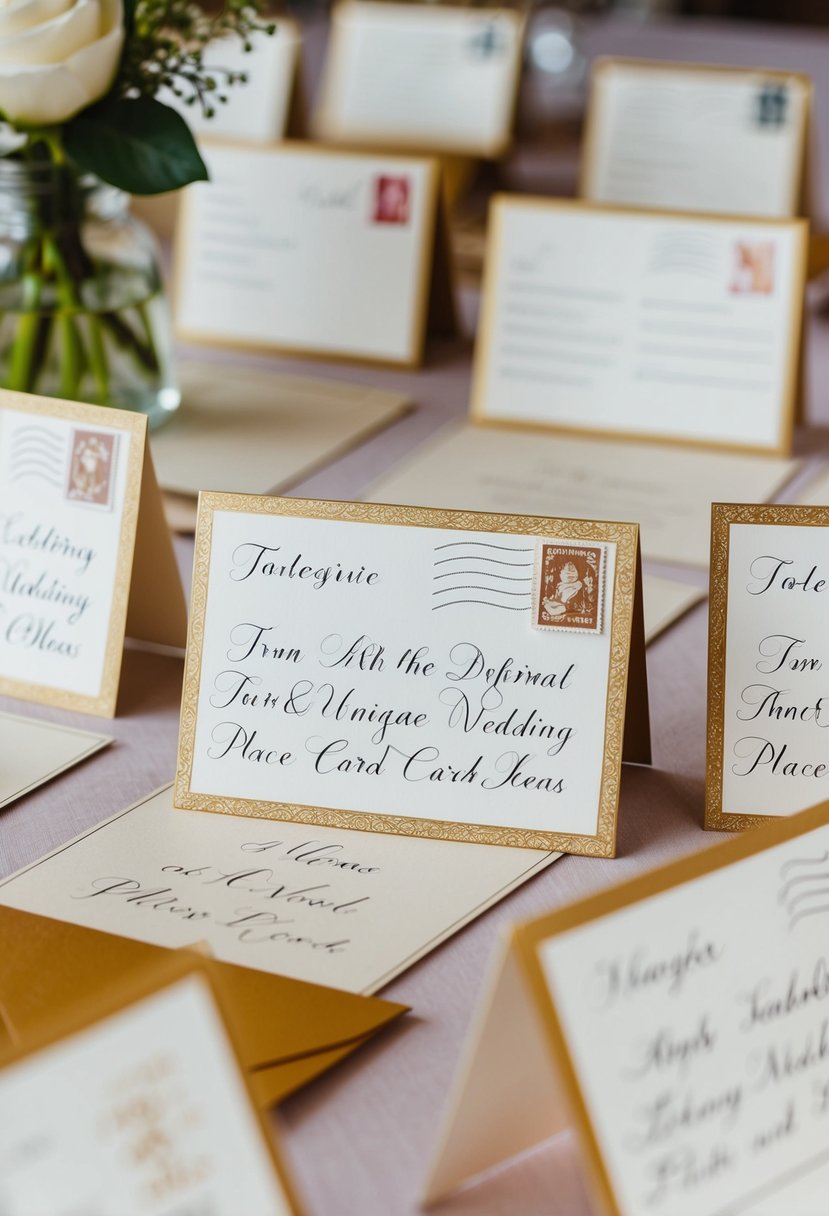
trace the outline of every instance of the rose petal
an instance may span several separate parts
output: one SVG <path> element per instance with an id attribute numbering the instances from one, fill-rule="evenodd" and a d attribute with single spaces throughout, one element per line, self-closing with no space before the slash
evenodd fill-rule
<path id="1" fill-rule="evenodd" d="M 0 110 L 9 121 L 28 126 L 52 125 L 64 122 L 102 96 L 109 90 L 118 65 L 124 38 L 124 33 L 120 20 L 108 33 L 69 57 L 64 64 L 40 66 L 0 65 Z"/>
<path id="2" fill-rule="evenodd" d="M 74 0 L 18 0 L 13 4 L 0 8 L 0 38 L 4 38 L 42 24 L 65 12 L 72 4 Z"/>
<path id="3" fill-rule="evenodd" d="M 34 65 L 57 64 L 67 61 L 74 53 L 98 39 L 102 32 L 102 14 L 99 0 L 78 0 L 70 9 L 34 28 L 0 40 L 0 65 Z"/>

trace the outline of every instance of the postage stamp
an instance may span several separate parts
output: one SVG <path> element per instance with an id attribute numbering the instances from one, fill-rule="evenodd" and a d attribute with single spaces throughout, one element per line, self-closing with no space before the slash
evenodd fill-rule
<path id="1" fill-rule="evenodd" d="M 601 545 L 591 545 L 568 541 L 552 542 L 545 541 L 537 545 L 533 603 L 533 627 L 537 628 L 601 634 L 603 627 L 605 564 L 605 548 Z"/>
<path id="2" fill-rule="evenodd" d="M 408 224 L 410 215 L 410 178 L 405 175 L 380 175 L 375 182 L 373 220 L 374 224 L 391 224 L 404 225 Z"/>
<path id="3" fill-rule="evenodd" d="M 117 436 L 111 432 L 83 430 L 73 430 L 66 496 L 70 502 L 87 504 L 107 510 L 111 509 L 114 491 Z"/>

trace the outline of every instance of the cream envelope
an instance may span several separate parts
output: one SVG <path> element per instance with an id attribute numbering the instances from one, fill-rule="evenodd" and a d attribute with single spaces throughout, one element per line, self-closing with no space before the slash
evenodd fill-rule
<path id="1" fill-rule="evenodd" d="M 582 197 L 604 203 L 779 218 L 810 213 L 807 172 L 812 88 L 811 79 L 798 73 L 760 69 L 607 58 L 596 61 L 592 71 L 580 189 Z"/>
<path id="2" fill-rule="evenodd" d="M 202 149 L 212 179 L 187 189 L 177 231 L 174 301 L 177 331 L 182 340 L 414 367 L 422 361 L 426 332 L 456 332 L 457 322 L 437 162 L 426 158 L 350 152 L 301 143 L 264 147 L 211 143 Z"/>
<path id="3" fill-rule="evenodd" d="M 370 500 L 519 514 L 551 514 L 620 521 L 633 518 L 640 524 L 643 559 L 707 568 L 710 550 L 710 505 L 712 501 L 762 501 L 774 497 L 797 470 L 797 462 L 773 457 L 695 450 L 675 445 L 634 444 L 481 426 L 451 424 L 372 485 Z"/>
<path id="4" fill-rule="evenodd" d="M 341 381 L 278 374 L 253 367 L 236 367 L 218 377 L 215 363 L 186 361 L 179 366 L 184 403 L 176 416 L 150 439 L 159 482 L 164 490 L 168 520 L 177 531 L 195 531 L 197 494 L 201 488 L 248 493 L 280 492 L 400 416 L 410 406 L 406 395 Z"/>
<path id="5" fill-rule="evenodd" d="M 756 826 L 767 816 L 789 815 L 814 804 L 822 795 L 829 773 L 826 761 L 824 728 L 829 725 L 824 672 L 827 664 L 825 599 L 829 596 L 829 507 L 789 505 L 736 505 L 715 503 L 712 508 L 712 550 L 709 634 L 708 737 L 705 827 L 730 830 Z"/>
<path id="6" fill-rule="evenodd" d="M 611 436 L 783 455 L 791 451 L 799 384 L 802 312 L 808 250 L 806 222 L 606 207 L 582 202 L 500 195 L 491 204 L 481 318 L 476 344 L 471 411 L 476 422 L 544 427 L 598 437 Z"/>
<path id="7" fill-rule="evenodd" d="M 109 745 L 113 741 L 110 737 L 66 727 L 56 723 L 0 712 L 0 809 Z"/>
<path id="8" fill-rule="evenodd" d="M 0 904 L 173 949 L 203 942 L 217 960 L 356 993 L 375 993 L 499 900 L 556 861 L 557 853 L 341 830 L 298 823 L 269 824 L 260 820 L 174 810 L 169 786 L 78 836 L 0 882 Z M 430 875 L 430 899 L 423 900 L 423 874 Z"/>
<path id="9" fill-rule="evenodd" d="M 455 1081 L 427 1186 L 427 1200 L 439 1200 L 471 1176 L 569 1126 L 574 1126 L 597 1210 L 616 1216 L 773 1216 L 823 1213 L 828 1179 L 825 1124 L 829 1095 L 826 1067 L 826 899 L 829 804 L 825 804 L 601 893 L 514 930 L 498 956 Z"/>
<path id="10" fill-rule="evenodd" d="M 257 1101 L 262 1107 L 277 1103 L 357 1049 L 406 1011 L 403 1006 L 373 997 L 364 997 L 228 964 L 215 963 L 215 978 Z M 126 983 L 141 969 L 172 957 L 166 949 L 0 906 L 0 1023 L 12 1044 L 26 1044 L 33 1033 L 56 1016 L 69 1012 L 79 1001 L 100 1000 L 110 986 Z"/>
<path id="11" fill-rule="evenodd" d="M 210 961 L 190 954 L 172 955 L 100 992 L 96 999 L 55 1015 L 49 1026 L 31 1037 L 23 1050 L 0 1054 L 0 1121 L 5 1129 L 0 1148 L 0 1203 L 4 1212 L 58 1216 L 65 1212 L 119 1212 L 121 1216 L 165 1216 L 173 1211 L 208 1211 L 217 1216 L 299 1216 L 293 1190 L 261 1114 L 255 1109 L 223 1004 L 221 984 Z"/>
<path id="12" fill-rule="evenodd" d="M 0 693 L 63 708 L 111 717 L 115 712 L 125 635 L 159 644 L 182 646 L 186 633 L 185 599 L 148 447 L 146 418 L 139 414 L 3 391 L 0 395 Z"/>
<path id="13" fill-rule="evenodd" d="M 621 760 L 651 761 L 637 525 L 239 495 L 201 494 L 174 803 L 177 807 L 439 839 L 610 856 L 614 854 Z"/>
<path id="14" fill-rule="evenodd" d="M 368 3 L 351 1 L 334 6 L 325 67 L 313 127 L 322 138 L 367 146 L 450 152 L 490 158 L 501 156 L 510 144 L 521 70 L 524 18 L 510 8 L 479 9 L 449 6 L 417 7 L 399 3 Z"/>

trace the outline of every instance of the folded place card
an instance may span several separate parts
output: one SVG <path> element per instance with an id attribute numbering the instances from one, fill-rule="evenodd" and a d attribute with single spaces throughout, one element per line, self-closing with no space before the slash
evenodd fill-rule
<path id="1" fill-rule="evenodd" d="M 186 638 L 186 604 L 147 444 L 147 420 L 141 414 L 3 391 L 0 395 L 0 693 L 82 712 L 111 716 L 115 711 L 125 635 L 156 643 L 182 647 Z"/>
<path id="2" fill-rule="evenodd" d="M 767 816 L 786 816 L 822 800 L 829 775 L 825 730 L 829 723 L 825 668 L 829 670 L 825 604 L 829 599 L 829 508 L 791 505 L 712 505 L 712 559 L 710 581 L 708 736 L 705 827 L 723 830 L 756 826 Z"/>
<path id="3" fill-rule="evenodd" d="M 0 1059 L 0 1209 L 7 1216 L 63 1216 L 118 1212 L 120 1216 L 170 1216 L 195 1212 L 219 1216 L 296 1216 L 298 1210 L 282 1164 L 259 1112 L 254 1107 L 208 961 L 187 955 L 135 976 L 117 991 L 107 990 L 96 1005 L 64 1016 L 23 1050 Z"/>
<path id="4" fill-rule="evenodd" d="M 99 751 L 112 742 L 110 737 L 66 727 L 56 723 L 0 712 L 0 809 Z"/>
<path id="5" fill-rule="evenodd" d="M 521 514 L 544 514 L 619 521 L 634 519 L 640 524 L 642 559 L 707 568 L 710 548 L 710 505 L 715 501 L 761 502 L 776 496 L 799 468 L 795 461 L 773 457 L 694 449 L 678 446 L 584 439 L 558 433 L 541 434 L 524 428 L 510 429 L 452 423 L 373 484 L 369 498 L 376 501 Z"/>
<path id="6" fill-rule="evenodd" d="M 203 148 L 211 179 L 188 188 L 182 204 L 176 244 L 175 310 L 178 333 L 184 340 L 412 366 L 421 362 L 426 330 L 454 331 L 456 322 L 437 164 L 430 159 L 328 150 L 298 143 L 258 148 L 213 143 Z"/>
<path id="7" fill-rule="evenodd" d="M 564 200 L 519 198 L 502 195 L 492 201 L 481 321 L 477 340 L 471 411 L 476 421 L 543 426 L 595 435 L 609 434 L 783 454 L 790 452 L 797 399 L 802 307 L 807 257 L 807 224 L 797 220 L 758 220 L 617 209 Z"/>
<path id="8" fill-rule="evenodd" d="M 808 77 L 792 72 L 607 58 L 597 61 L 592 72 L 581 180 L 581 194 L 590 200 L 628 205 L 780 218 L 808 212 L 807 164 L 812 85 Z"/>
<path id="9" fill-rule="evenodd" d="M 261 820 L 175 811 L 169 786 L 61 846 L 0 883 L 0 905 L 172 949 L 204 941 L 218 960 L 350 992 L 374 993 L 475 918 L 556 860 L 558 853 L 359 832 L 299 823 L 264 824 Z M 423 874 L 429 874 L 430 898 L 423 899 Z"/>
<path id="10" fill-rule="evenodd" d="M 614 851 L 623 743 L 626 758 L 647 763 L 650 757 L 637 525 L 210 493 L 201 495 L 175 795 L 176 807 L 424 837 L 611 856 Z"/>
<path id="11" fill-rule="evenodd" d="M 829 963 L 826 946 L 829 806 L 825 804 L 519 927 L 497 964 L 456 1081 L 428 1185 L 428 1198 L 436 1200 L 473 1175 L 571 1125 L 577 1134 L 597 1210 L 621 1216 L 817 1216 L 825 1211 L 829 1170 L 826 1147 L 829 1089 L 827 1002 Z"/>
<path id="12" fill-rule="evenodd" d="M 359 1049 L 406 1012 L 406 1007 L 380 998 L 362 996 L 218 961 L 213 972 L 258 1104 L 264 1107 L 280 1101 Z M 79 1002 L 99 1002 L 108 990 L 129 981 L 140 969 L 160 965 L 170 952 L 163 948 L 10 907 L 0 906 L 0 1012 L 0 1042 L 26 1043 L 44 1022 L 69 1013 Z M 205 945 L 196 925 L 188 940 L 203 953 Z M 158 916 L 164 903 L 156 899 Z"/>
<path id="13" fill-rule="evenodd" d="M 313 127 L 323 138 L 384 147 L 450 152 L 490 158 L 502 155 L 510 144 L 520 78 L 524 17 L 510 8 L 419 7 L 404 3 L 358 2 L 339 3 L 333 10 L 329 45 Z"/>

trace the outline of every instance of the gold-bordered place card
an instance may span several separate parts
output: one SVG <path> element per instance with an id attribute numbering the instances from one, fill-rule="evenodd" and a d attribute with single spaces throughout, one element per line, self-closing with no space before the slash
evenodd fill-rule
<path id="1" fill-rule="evenodd" d="M 828 788 L 829 764 L 825 731 L 829 723 L 826 672 L 829 668 L 825 608 L 829 595 L 829 507 L 789 505 L 717 505 L 712 506 L 712 555 L 710 579 L 708 734 L 705 827 L 730 831 L 755 826 L 767 817 L 789 815 L 819 802 Z"/>
<path id="2" fill-rule="evenodd" d="M 570 1126 L 575 1129 L 596 1209 L 611 1216 L 768 1216 L 824 1212 L 827 1183 L 826 1123 L 829 1116 L 826 1009 L 829 969 L 826 946 L 829 839 L 829 804 L 822 805 L 626 883 L 516 929 L 497 957 L 452 1093 L 427 1188 L 427 1199 L 437 1201 L 472 1176 Z"/>
<path id="3" fill-rule="evenodd" d="M 479 422 L 552 428 L 593 437 L 614 436 L 784 455 L 790 453 L 797 400 L 802 311 L 807 255 L 807 224 L 800 220 L 758 220 L 612 208 L 572 201 L 499 195 L 491 205 L 481 322 L 477 339 L 472 394 L 472 418 Z"/>
<path id="4" fill-rule="evenodd" d="M 122 1216 L 162 1216 L 174 1212 L 209 1212 L 215 1216 L 298 1216 L 299 1209 L 283 1164 L 250 1093 L 219 986 L 213 982 L 210 962 L 192 954 L 173 955 L 103 991 L 95 1003 L 68 1011 L 10 1053 L 0 1051 L 0 1120 L 4 1129 L 0 1151 L 0 1199 L 4 1213 L 118 1212 Z"/>
<path id="5" fill-rule="evenodd" d="M 434 838 L 611 856 L 615 847 L 621 761 L 650 762 L 638 530 L 637 525 L 209 493 L 200 495 L 191 616 L 174 801 L 177 807 Z"/>
<path id="6" fill-rule="evenodd" d="M 147 418 L 136 413 L 4 391 L 0 393 L 0 693 L 76 711 L 111 716 L 115 713 L 125 636 L 180 648 L 186 640 L 186 604 L 147 442 Z"/>
<path id="7" fill-rule="evenodd" d="M 321 138 L 355 145 L 452 153 L 493 159 L 504 154 L 510 145 L 520 79 L 525 17 L 511 8 L 469 8 L 449 5 L 431 6 L 346 0 L 333 8 L 328 49 L 313 126 Z"/>
<path id="8" fill-rule="evenodd" d="M 580 189 L 581 196 L 594 201 L 626 205 L 779 218 L 810 213 L 808 160 L 812 83 L 804 74 L 764 69 L 607 58 L 597 60 L 592 71 Z"/>
<path id="9" fill-rule="evenodd" d="M 457 322 L 437 162 L 431 159 L 328 149 L 313 144 L 291 143 L 263 147 L 206 141 L 202 149 L 212 180 L 189 187 L 182 203 L 176 240 L 175 311 L 177 331 L 183 340 L 391 365 L 415 366 L 422 361 L 426 332 L 455 333 Z"/>

